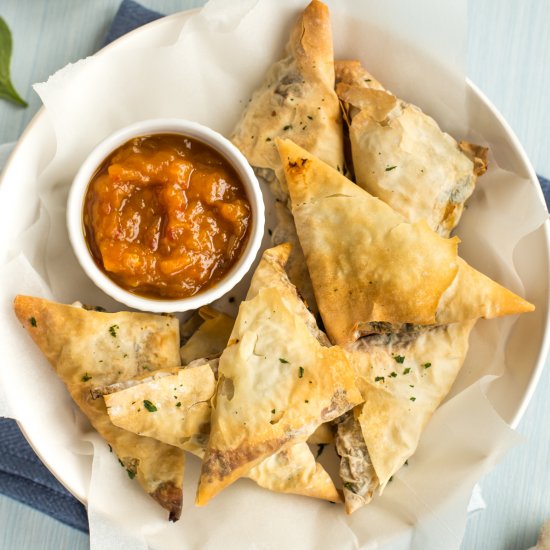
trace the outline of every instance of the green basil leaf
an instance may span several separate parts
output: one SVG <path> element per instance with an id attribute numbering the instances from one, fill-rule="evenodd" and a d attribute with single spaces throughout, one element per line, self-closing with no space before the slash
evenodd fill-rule
<path id="1" fill-rule="evenodd" d="M 25 107 L 28 105 L 26 101 L 21 98 L 13 86 L 10 75 L 10 66 L 12 50 L 12 38 L 10 30 L 4 19 L 0 16 L 0 98 L 8 100 Z"/>

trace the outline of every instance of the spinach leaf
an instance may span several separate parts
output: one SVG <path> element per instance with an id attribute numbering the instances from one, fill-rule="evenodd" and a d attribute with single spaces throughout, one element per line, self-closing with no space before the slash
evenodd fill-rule
<path id="1" fill-rule="evenodd" d="M 0 16 L 0 98 L 9 100 L 21 106 L 27 107 L 27 102 L 21 98 L 13 86 L 10 76 L 10 65 L 12 50 L 12 39 L 10 30 L 4 19 Z"/>

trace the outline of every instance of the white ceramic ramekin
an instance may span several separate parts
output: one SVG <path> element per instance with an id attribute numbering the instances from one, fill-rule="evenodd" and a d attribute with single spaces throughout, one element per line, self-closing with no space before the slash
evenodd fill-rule
<path id="1" fill-rule="evenodd" d="M 214 301 L 230 291 L 243 277 L 249 270 L 259 250 L 264 230 L 264 205 L 258 181 L 246 159 L 232 143 L 220 134 L 198 123 L 181 119 L 168 119 L 147 120 L 135 123 L 119 130 L 99 143 L 86 159 L 79 170 L 72 184 L 67 204 L 67 223 L 70 240 L 78 261 L 88 276 L 100 289 L 113 298 L 129 307 L 144 311 L 159 312 L 182 312 L 198 308 Z M 193 296 L 181 299 L 152 299 L 134 294 L 120 287 L 101 270 L 93 259 L 86 242 L 83 227 L 83 214 L 84 200 L 89 183 L 99 166 L 117 148 L 133 138 L 155 134 L 179 134 L 193 138 L 210 146 L 219 152 L 235 169 L 243 184 L 252 210 L 252 222 L 249 232 L 247 243 L 239 259 L 219 282 Z"/>

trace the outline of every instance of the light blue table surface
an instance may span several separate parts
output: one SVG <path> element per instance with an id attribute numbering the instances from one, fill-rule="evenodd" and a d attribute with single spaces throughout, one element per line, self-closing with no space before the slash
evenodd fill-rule
<path id="1" fill-rule="evenodd" d="M 517 134 L 538 173 L 550 178 L 550 0 L 471 0 L 469 14 L 468 56 L 467 74 L 495 104 Z M 547 365 L 533 399 L 517 430 L 526 437 L 526 443 L 512 450 L 498 466 L 482 480 L 481 485 L 488 509 L 469 516 L 462 550 L 524 550 L 533 545 L 542 522 L 550 516 L 550 370 Z M 32 83 L 44 80 L 62 66 L 86 56 L 99 47 L 121 0 L 0 0 L 0 13 L 12 29 L 15 47 L 12 68 L 13 82 L 29 103 L 28 109 L 21 109 L 0 101 L 0 144 L 17 140 L 40 105 L 39 99 L 30 88 Z M 78 550 L 88 547 L 88 536 L 10 499 L 0 495 L 0 549 Z M 202 0 L 141 0 L 143 5 L 167 14 L 202 5 Z"/>

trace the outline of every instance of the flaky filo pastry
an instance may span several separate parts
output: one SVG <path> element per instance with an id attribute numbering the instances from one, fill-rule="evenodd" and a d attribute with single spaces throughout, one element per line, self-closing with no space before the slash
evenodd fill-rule
<path id="1" fill-rule="evenodd" d="M 301 307 L 294 302 L 300 299 L 290 291 L 283 272 L 274 272 L 277 262 L 271 262 L 272 277 L 262 277 L 261 282 L 251 284 L 254 296 L 242 302 L 228 346 L 220 357 L 218 386 L 212 416 L 210 437 L 203 463 L 196 501 L 197 505 L 204 505 L 215 495 L 267 458 L 296 444 L 305 442 L 318 426 L 339 416 L 361 402 L 361 396 L 355 385 L 355 375 L 343 350 L 337 347 L 325 348 L 312 333 L 301 315 L 296 313 Z"/>
<path id="2" fill-rule="evenodd" d="M 196 354 L 207 349 L 211 356 L 221 354 L 229 338 L 234 319 L 208 306 L 198 311 L 204 321 L 181 349 L 181 355 L 191 361 L 185 367 L 158 370 L 147 376 L 97 389 L 95 393 L 103 395 L 111 421 L 117 426 L 138 434 L 149 436 L 192 453 L 202 459 L 205 453 L 210 431 L 211 401 L 215 393 L 218 364 L 218 358 L 205 359 Z M 340 496 L 327 472 L 316 461 L 307 443 L 302 442 L 282 450 L 267 458 L 249 471 L 246 475 L 260 486 L 272 491 L 302 495 L 339 502 Z M 256 273 L 263 279 L 264 266 L 260 264 Z M 325 437 L 320 441 L 326 442 L 326 434 L 318 434 Z M 143 407 L 147 401 L 149 408 Z M 266 265 L 267 271 L 272 270 Z"/>
<path id="3" fill-rule="evenodd" d="M 321 1 L 313 0 L 299 17 L 291 32 L 285 51 L 285 57 L 272 65 L 268 71 L 260 88 L 256 90 L 230 138 L 255 169 L 259 169 L 262 176 L 273 184 L 272 189 L 276 197 L 285 203 L 288 195 L 275 142 L 277 137 L 285 136 L 293 140 L 335 168 L 343 166 L 342 127 L 339 102 L 334 89 L 335 80 L 332 37 L 328 8 Z"/>
<path id="4" fill-rule="evenodd" d="M 485 172 L 487 165 L 487 148 L 462 141 L 458 143 L 448 134 L 442 131 L 436 122 L 417 107 L 398 98 L 386 89 L 356 61 L 336 61 L 336 90 L 342 104 L 349 130 L 353 168 L 356 183 L 374 196 L 389 204 L 409 221 L 414 222 L 424 220 L 441 235 L 447 237 L 458 223 L 466 201 L 473 192 L 477 177 Z"/>
<path id="5" fill-rule="evenodd" d="M 276 138 L 283 136 L 290 138 L 335 168 L 342 169 L 344 162 L 341 112 L 334 88 L 335 81 L 332 36 L 328 7 L 321 2 L 313 0 L 299 17 L 291 32 L 285 51 L 285 57 L 271 66 L 259 88 L 254 92 L 230 139 L 241 151 L 260 176 L 270 183 L 270 187 L 276 199 L 277 224 L 273 232 L 272 243 L 292 242 L 293 246 L 287 267 L 290 280 L 295 284 L 310 307 L 316 310 L 313 292 L 292 219 L 287 207 L 288 193 L 275 143 Z"/>
<path id="6" fill-rule="evenodd" d="M 532 311 L 534 306 L 473 268 L 458 256 L 458 238 L 445 239 L 433 231 L 424 220 L 410 224 L 389 206 L 351 182 L 347 178 L 289 140 L 278 140 L 279 148 L 292 201 L 292 210 L 320 311 L 329 337 L 334 344 L 345 345 L 363 335 L 375 332 L 396 332 L 404 326 L 428 326 L 454 323 L 482 317 L 487 318 Z"/>
<path id="7" fill-rule="evenodd" d="M 102 437 L 107 441 L 132 478 L 136 477 L 143 489 L 168 510 L 171 521 L 180 518 L 182 503 L 182 486 L 184 470 L 184 454 L 182 450 L 154 439 L 140 436 L 114 426 L 109 419 L 103 400 L 93 398 L 90 390 L 95 386 L 111 384 L 145 374 L 154 369 L 177 366 L 179 362 L 179 322 L 175 318 L 144 313 L 105 313 L 52 302 L 43 299 L 25 296 L 16 296 L 14 308 L 18 318 L 65 384 L 72 398 Z"/>

